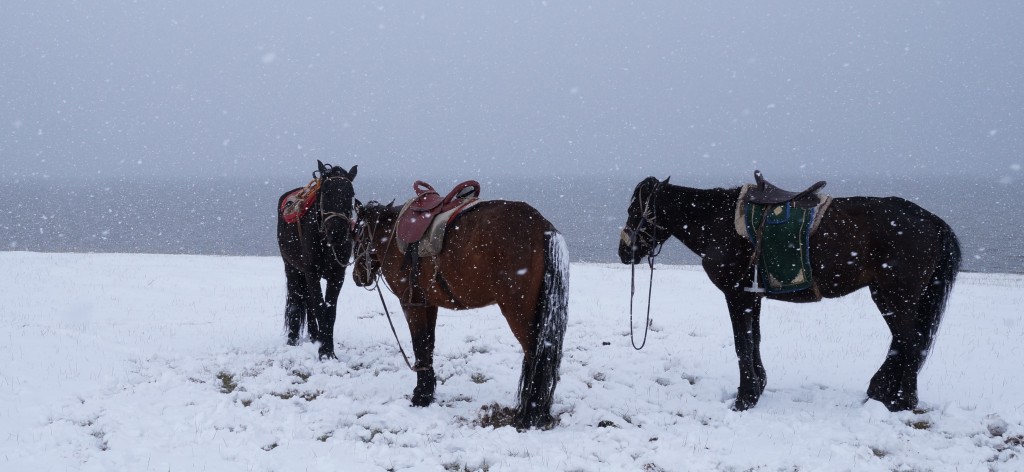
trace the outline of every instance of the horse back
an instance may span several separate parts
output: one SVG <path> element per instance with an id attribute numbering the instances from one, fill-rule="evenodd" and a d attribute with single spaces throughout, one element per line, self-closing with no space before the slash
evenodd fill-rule
<path id="1" fill-rule="evenodd" d="M 953 232 L 942 219 L 914 203 L 899 197 L 835 197 L 815 234 L 810 237 L 811 261 L 822 295 L 828 298 L 844 295 L 865 286 L 877 283 L 900 283 L 897 279 L 906 274 L 930 273 L 942 257 L 943 239 Z"/>
<path id="2" fill-rule="evenodd" d="M 493 303 L 500 303 L 502 297 L 519 299 L 525 296 L 535 297 L 539 290 L 545 261 L 545 236 L 558 230 L 538 211 L 527 203 L 517 201 L 490 200 L 481 202 L 451 224 L 445 234 L 444 250 L 427 264 L 436 264 L 445 279 L 450 279 L 452 289 L 466 306 L 483 306 Z M 497 293 L 492 287 L 509 287 L 508 293 Z M 423 269 L 428 276 L 434 269 Z M 431 281 L 424 279 L 424 287 Z"/>
<path id="3" fill-rule="evenodd" d="M 303 272 L 308 272 L 321 275 L 322 268 L 318 262 L 324 258 L 319 245 L 320 237 L 316 227 L 307 222 L 308 213 L 293 223 L 286 221 L 282 209 L 282 205 L 289 196 L 305 187 L 297 187 L 283 193 L 279 198 L 277 204 L 277 236 L 280 253 L 285 263 Z M 300 239 L 300 225 L 301 225 L 302 236 Z"/>

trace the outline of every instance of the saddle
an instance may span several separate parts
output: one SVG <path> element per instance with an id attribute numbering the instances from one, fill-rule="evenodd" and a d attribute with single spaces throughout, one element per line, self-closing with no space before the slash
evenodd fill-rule
<path id="1" fill-rule="evenodd" d="M 743 289 L 748 292 L 774 294 L 808 291 L 807 300 L 820 300 L 821 296 L 814 278 L 810 258 L 809 237 L 815 232 L 832 200 L 830 196 L 817 193 L 827 183 L 821 180 L 802 191 L 795 192 L 782 189 L 766 181 L 759 171 L 755 171 L 755 184 L 743 185 L 736 206 L 735 225 L 737 232 L 752 243 L 754 249 L 750 263 L 754 269 L 752 286 Z"/>
<path id="2" fill-rule="evenodd" d="M 480 184 L 474 180 L 465 181 L 459 184 L 444 197 L 440 196 L 431 185 L 417 180 L 413 185 L 416 196 L 406 204 L 398 218 L 396 233 L 400 242 L 407 245 L 420 241 L 437 216 L 448 212 L 477 199 L 480 193 Z"/>
<path id="3" fill-rule="evenodd" d="M 296 223 L 312 206 L 316 200 L 321 181 L 319 179 L 315 179 L 306 186 L 289 193 L 282 201 L 281 206 L 279 210 L 285 222 L 291 224 Z"/>
<path id="4" fill-rule="evenodd" d="M 820 181 L 814 184 L 802 191 L 796 192 L 784 190 L 772 184 L 764 179 L 760 171 L 756 169 L 755 174 L 756 186 L 750 187 L 746 194 L 746 201 L 750 203 L 765 205 L 778 205 L 790 202 L 797 208 L 809 208 L 818 205 L 820 201 L 817 191 L 826 186 L 826 181 Z"/>
<path id="5" fill-rule="evenodd" d="M 399 248 L 404 254 L 402 268 L 409 271 L 410 289 L 406 296 L 401 297 L 403 306 L 422 306 L 425 302 L 424 295 L 418 281 L 420 272 L 420 257 L 433 257 L 440 253 L 444 237 L 444 231 L 448 224 L 479 201 L 480 185 L 477 181 L 469 180 L 459 184 L 443 198 L 428 184 L 417 180 L 413 185 L 416 196 L 407 202 L 399 214 L 395 230 Z M 435 271 L 435 278 L 456 306 L 461 306 L 452 293 L 446 282 Z M 423 237 L 433 227 L 428 238 Z"/>

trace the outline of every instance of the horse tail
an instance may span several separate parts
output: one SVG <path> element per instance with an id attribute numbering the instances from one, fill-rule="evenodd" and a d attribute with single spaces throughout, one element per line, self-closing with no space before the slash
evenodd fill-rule
<path id="1" fill-rule="evenodd" d="M 540 294 L 537 301 L 534 331 L 536 335 L 532 355 L 524 357 L 523 369 L 519 387 L 517 421 L 520 427 L 543 427 L 552 425 L 553 419 L 550 414 L 555 388 L 558 381 L 564 335 L 567 323 L 567 315 L 569 280 L 569 264 L 567 247 L 563 235 L 552 229 L 545 232 L 545 255 L 543 279 Z"/>
<path id="2" fill-rule="evenodd" d="M 924 348 L 926 352 L 930 352 L 936 334 L 939 328 L 946 305 L 961 265 L 961 251 L 958 239 L 950 227 L 944 224 L 940 258 L 922 297 L 918 305 L 918 318 L 930 332 L 930 336 L 927 337 L 928 343 Z"/>

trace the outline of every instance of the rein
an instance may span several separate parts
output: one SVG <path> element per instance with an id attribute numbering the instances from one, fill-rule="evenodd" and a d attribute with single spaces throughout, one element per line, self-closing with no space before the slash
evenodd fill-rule
<path id="1" fill-rule="evenodd" d="M 378 294 L 380 300 L 385 314 L 399 350 L 402 355 L 405 362 L 409 369 L 415 372 L 427 371 L 430 368 L 424 367 L 414 367 L 407 355 L 398 336 L 388 309 L 385 302 L 383 295 L 379 287 L 382 275 L 378 274 L 374 284 L 374 289 Z"/>
<path id="2" fill-rule="evenodd" d="M 633 317 L 633 301 L 635 293 L 635 263 L 631 263 L 630 313 L 630 340 L 633 348 L 638 351 L 645 347 L 650 326 L 650 310 L 653 285 L 654 262 L 663 247 L 663 243 L 657 243 L 657 232 L 658 228 L 665 229 L 656 223 L 656 193 L 662 184 L 658 183 L 645 203 L 641 216 L 641 220 L 633 232 L 632 238 L 644 233 L 641 229 L 646 222 L 653 228 L 650 232 L 647 257 L 650 270 L 649 286 L 644 334 L 640 346 L 636 344 L 635 339 Z M 635 260 L 636 248 L 635 241 L 631 241 L 632 254 L 634 257 L 630 260 Z M 647 208 L 651 209 L 649 218 Z"/>
<path id="3" fill-rule="evenodd" d="M 642 350 L 646 344 L 648 332 L 650 325 L 650 309 L 653 285 L 654 259 L 655 255 L 648 255 L 648 263 L 650 268 L 649 289 L 647 304 L 646 318 L 643 338 L 640 347 L 636 345 L 633 324 L 633 300 L 635 292 L 635 264 L 631 264 L 631 279 L 630 302 L 630 332 L 631 344 L 635 350 Z"/>
<path id="4" fill-rule="evenodd" d="M 383 280 L 388 290 L 394 293 L 383 278 L 382 271 L 378 270 L 377 274 L 374 278 L 374 282 L 373 287 L 369 288 L 364 287 L 365 290 L 377 292 L 385 314 L 399 350 L 402 355 L 405 362 L 409 369 L 415 372 L 429 371 L 429 367 L 414 367 L 403 347 L 398 335 L 391 316 L 379 286 Z M 356 257 L 357 261 L 363 255 L 366 260 L 366 272 L 371 272 L 369 265 L 370 240 L 365 244 L 365 250 L 360 250 L 358 242 L 359 236 L 367 226 L 364 221 L 360 223 L 356 235 Z M 390 248 L 391 242 L 395 238 L 394 229 L 392 227 L 391 235 L 388 239 L 388 244 L 384 249 L 384 254 Z M 367 237 L 372 237 L 373 230 L 367 230 Z"/>

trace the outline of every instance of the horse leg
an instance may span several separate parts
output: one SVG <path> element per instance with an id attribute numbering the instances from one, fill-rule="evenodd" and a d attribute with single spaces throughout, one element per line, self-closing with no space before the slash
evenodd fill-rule
<path id="1" fill-rule="evenodd" d="M 899 411 L 913 409 L 918 403 L 917 386 L 917 377 L 927 355 L 933 333 L 927 326 L 923 326 L 918 317 L 916 297 L 908 297 L 906 293 L 911 291 L 873 285 L 870 288 L 872 298 L 883 316 L 890 330 L 892 337 L 885 361 L 871 379 L 867 393 L 868 397 L 882 403 L 891 411 Z"/>
<path id="2" fill-rule="evenodd" d="M 287 331 L 287 345 L 294 346 L 298 344 L 300 334 L 303 321 L 306 314 L 305 294 L 306 290 L 305 279 L 304 275 L 299 271 L 286 263 L 285 268 L 287 284 L 287 294 L 285 316 L 285 323 Z"/>
<path id="3" fill-rule="evenodd" d="M 518 392 L 516 412 L 514 421 L 517 428 L 522 429 L 547 426 L 553 423 L 550 411 L 552 399 L 548 393 L 547 383 L 557 381 L 557 372 L 545 374 L 542 364 L 550 364 L 550 360 L 539 359 L 542 354 L 538 354 L 537 345 L 541 342 L 551 343 L 540 338 L 533 306 L 521 306 L 511 307 L 503 305 L 501 310 L 513 334 L 523 350 L 523 360 Z M 557 362 L 554 367 L 557 371 Z M 553 374 L 554 378 L 549 379 Z"/>
<path id="4" fill-rule="evenodd" d="M 755 406 L 764 390 L 766 383 L 766 373 L 761 359 L 759 347 L 761 337 L 760 333 L 759 318 L 761 306 L 761 298 L 755 294 L 741 293 L 726 294 L 726 300 L 728 307 L 734 335 L 734 345 L 737 356 L 740 376 L 740 381 L 733 409 L 737 411 L 742 411 Z"/>
<path id="5" fill-rule="evenodd" d="M 343 272 L 341 277 L 333 277 L 328 279 L 324 301 L 324 309 L 319 312 L 320 317 L 317 322 L 321 344 L 318 353 L 321 359 L 329 358 L 336 359 L 333 337 L 336 318 L 337 306 L 337 301 L 344 281 Z"/>
<path id="6" fill-rule="evenodd" d="M 432 361 L 435 344 L 436 321 L 438 308 L 434 306 L 419 306 L 415 307 L 403 307 L 410 330 L 413 346 L 414 355 L 416 360 L 414 366 L 417 371 L 417 382 L 413 392 L 412 401 L 413 406 L 424 407 L 428 406 L 433 402 L 436 385 L 436 379 Z"/>
<path id="7" fill-rule="evenodd" d="M 324 320 L 324 313 L 326 309 L 321 288 L 319 277 L 307 274 L 305 277 L 306 284 L 305 299 L 307 310 L 307 324 L 312 342 L 321 343 L 321 351 L 323 348 L 324 327 L 322 324 Z"/>

